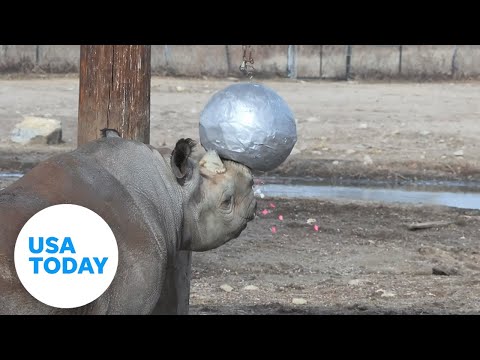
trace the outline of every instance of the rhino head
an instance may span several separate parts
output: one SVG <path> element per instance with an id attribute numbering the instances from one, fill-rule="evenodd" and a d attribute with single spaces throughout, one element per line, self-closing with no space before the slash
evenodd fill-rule
<path id="1" fill-rule="evenodd" d="M 257 205 L 253 190 L 253 175 L 248 167 L 239 163 L 228 160 L 222 160 L 215 151 L 209 151 L 197 162 L 189 157 L 196 145 L 192 139 L 180 139 L 171 154 L 170 163 L 173 172 L 182 190 L 184 216 L 182 230 L 182 242 L 180 246 L 181 250 L 204 251 L 216 248 L 233 239 L 237 238 L 246 227 L 248 222 L 254 219 Z"/>

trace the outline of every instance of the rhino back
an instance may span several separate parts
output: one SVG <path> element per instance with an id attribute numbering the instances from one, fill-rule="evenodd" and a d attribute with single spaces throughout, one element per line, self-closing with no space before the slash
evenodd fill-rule
<path id="1" fill-rule="evenodd" d="M 119 262 L 116 276 L 107 291 L 95 301 L 83 307 L 64 311 L 86 313 L 149 313 L 158 300 L 164 279 L 167 254 L 175 251 L 175 241 L 180 232 L 181 216 L 181 203 L 175 196 L 174 184 L 169 184 L 168 168 L 160 155 L 144 145 L 119 139 L 108 138 L 93 142 L 70 153 L 56 156 L 40 164 L 10 186 L 0 192 L 0 224 L 9 224 L 0 228 L 0 313 L 60 313 L 65 312 L 48 307 L 38 302 L 26 292 L 16 276 L 13 261 L 13 253 L 16 237 L 26 221 L 38 211 L 51 205 L 65 203 L 81 205 L 93 210 L 108 223 L 115 235 L 119 250 Z"/>

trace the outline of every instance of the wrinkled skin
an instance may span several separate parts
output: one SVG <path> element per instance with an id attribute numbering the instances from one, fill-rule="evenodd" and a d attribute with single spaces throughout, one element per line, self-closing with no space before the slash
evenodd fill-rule
<path id="1" fill-rule="evenodd" d="M 165 280 L 167 262 L 175 258 L 176 250 L 203 251 L 216 248 L 237 237 L 254 217 L 256 206 L 252 188 L 253 183 L 251 171 L 246 167 L 231 161 L 221 160 L 215 152 L 208 152 L 198 163 L 190 158 L 194 142 L 188 139 L 179 139 L 174 150 L 159 149 L 137 142 L 125 140 L 111 133 L 103 133 L 104 137 L 89 143 L 69 153 L 55 156 L 39 164 L 20 179 L 0 192 L 0 314 L 151 314 L 162 295 L 162 290 Z M 111 285 L 98 299 L 82 307 L 71 309 L 61 309 L 48 306 L 33 298 L 24 288 L 17 276 L 14 264 L 14 246 L 19 232 L 29 218 L 46 207 L 61 203 L 69 203 L 84 206 L 96 212 L 109 224 L 117 240 L 119 255 L 117 272 Z"/>

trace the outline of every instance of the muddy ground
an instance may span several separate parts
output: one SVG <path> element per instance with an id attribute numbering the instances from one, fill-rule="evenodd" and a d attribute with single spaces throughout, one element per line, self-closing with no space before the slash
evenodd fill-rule
<path id="1" fill-rule="evenodd" d="M 216 250 L 194 254 L 191 299 L 191 314 L 477 314 L 480 309 L 480 247 L 477 235 L 480 229 L 480 211 L 418 205 L 389 205 L 359 201 L 334 201 L 278 199 L 263 199 L 259 201 L 258 216 L 238 238 Z M 387 180 L 391 185 L 423 179 L 480 181 L 479 147 L 480 129 L 480 82 L 440 83 L 385 83 L 261 80 L 280 94 L 291 107 L 297 119 L 298 142 L 288 160 L 268 175 L 308 177 L 334 183 L 350 179 L 368 179 Z M 75 76 L 37 79 L 0 79 L 0 170 L 29 170 L 35 163 L 53 154 L 73 149 L 76 145 L 76 118 L 78 107 L 78 80 Z M 233 83 L 235 79 L 182 79 L 153 77 L 151 92 L 151 144 L 171 146 L 179 136 L 198 139 L 198 122 L 200 111 L 215 91 Z M 52 146 L 20 146 L 9 142 L 10 129 L 26 115 L 44 116 L 62 120 L 64 144 Z M 449 225 L 413 231 L 406 226 L 415 222 L 449 220 Z M 0 180 L 0 188 L 12 181 Z"/>

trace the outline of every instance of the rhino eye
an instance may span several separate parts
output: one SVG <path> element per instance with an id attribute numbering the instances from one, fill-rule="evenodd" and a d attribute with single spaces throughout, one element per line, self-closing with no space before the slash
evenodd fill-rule
<path id="1" fill-rule="evenodd" d="M 233 196 L 232 198 L 232 196 L 229 196 L 223 200 L 222 205 L 226 207 L 229 207 L 232 201 Z"/>

